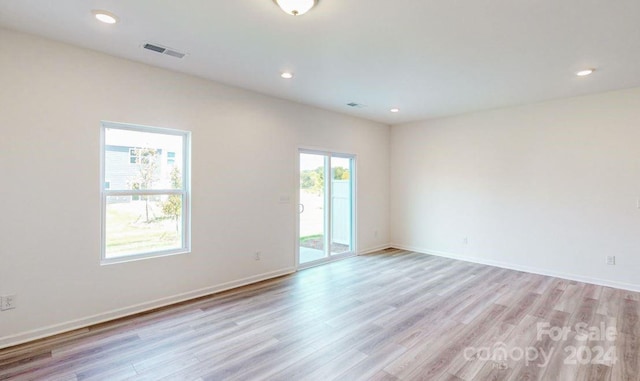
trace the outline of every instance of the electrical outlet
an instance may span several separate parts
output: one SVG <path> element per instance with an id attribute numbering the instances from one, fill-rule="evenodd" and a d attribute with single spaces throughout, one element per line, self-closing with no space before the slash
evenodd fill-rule
<path id="1" fill-rule="evenodd" d="M 614 265 L 616 264 L 615 260 L 615 256 L 606 256 L 606 264 L 609 265 Z"/>
<path id="2" fill-rule="evenodd" d="M 17 308 L 16 307 L 16 295 L 8 295 L 0 298 L 0 311 L 4 311 Z"/>
<path id="3" fill-rule="evenodd" d="M 379 231 L 378 230 L 374 230 L 374 237 L 377 238 L 379 233 Z"/>
<path id="4" fill-rule="evenodd" d="M 464 237 L 462 241 L 464 243 L 462 244 L 468 245 L 469 243 L 469 241 L 468 237 Z"/>
<path id="5" fill-rule="evenodd" d="M 255 259 L 256 261 L 260 261 L 261 259 L 261 253 L 262 252 L 259 251 L 255 252 Z"/>

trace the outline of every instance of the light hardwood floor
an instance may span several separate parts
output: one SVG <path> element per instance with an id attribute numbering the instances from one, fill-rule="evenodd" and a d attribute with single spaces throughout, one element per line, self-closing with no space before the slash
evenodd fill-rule
<path id="1" fill-rule="evenodd" d="M 615 289 L 397 250 L 387 250 L 376 254 L 352 258 L 261 283 L 29 344 L 0 351 L 0 380 L 348 380 L 639 380 L 640 294 Z M 580 321 L 589 326 L 610 327 L 618 332 L 615 340 L 599 337 L 583 342 L 573 328 Z M 565 340 L 554 341 L 550 335 L 538 335 L 538 323 L 548 323 L 550 327 L 572 327 Z M 618 361 L 586 362 L 587 355 L 598 355 L 601 346 L 603 353 L 615 348 Z M 540 357 L 527 365 L 524 359 L 517 360 L 520 349 L 530 354 L 552 353 L 547 365 Z M 572 346 L 578 348 L 584 364 L 566 364 Z M 507 358 L 486 359 L 497 348 L 507 349 Z"/>

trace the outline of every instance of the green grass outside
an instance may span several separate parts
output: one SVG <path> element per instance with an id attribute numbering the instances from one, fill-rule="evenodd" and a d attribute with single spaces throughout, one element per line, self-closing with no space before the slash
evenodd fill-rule
<path id="1" fill-rule="evenodd" d="M 323 238 L 323 235 L 321 234 L 317 234 L 315 235 L 311 235 L 300 237 L 300 243 L 303 243 L 310 240 L 315 240 Z"/>
<path id="2" fill-rule="evenodd" d="M 107 257 L 174 249 L 181 246 L 181 237 L 176 230 L 175 220 L 164 217 L 157 202 L 150 201 L 149 223 L 146 219 L 144 201 L 133 201 L 129 203 L 108 204 L 106 214 L 107 227 L 106 236 L 106 251 Z"/>

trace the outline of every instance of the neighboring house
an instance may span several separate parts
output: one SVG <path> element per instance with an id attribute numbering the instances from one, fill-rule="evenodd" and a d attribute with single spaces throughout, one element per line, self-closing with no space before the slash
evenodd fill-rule
<path id="1" fill-rule="evenodd" d="M 138 156 L 139 148 L 125 146 L 107 145 L 105 151 L 105 167 L 110 169 L 106 172 L 111 176 L 105 180 L 105 189 L 133 189 L 139 180 L 140 174 L 140 161 Z M 170 179 L 170 172 L 176 164 L 176 153 L 167 150 L 157 149 L 157 172 L 156 179 L 153 184 L 155 188 L 171 188 L 171 184 L 165 179 Z M 117 200 L 112 199 L 109 201 L 122 202 L 130 202 L 133 198 L 130 196 L 117 197 Z"/>

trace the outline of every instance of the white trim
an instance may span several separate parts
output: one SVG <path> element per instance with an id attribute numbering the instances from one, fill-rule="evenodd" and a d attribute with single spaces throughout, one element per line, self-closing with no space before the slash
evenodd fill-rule
<path id="1" fill-rule="evenodd" d="M 595 278 L 574 274 L 569 274 L 546 269 L 512 264 L 505 262 L 462 255 L 439 251 L 431 250 L 404 245 L 392 243 L 391 247 L 415 252 L 425 254 L 448 258 L 502 268 L 558 278 L 586 283 L 614 288 L 636 292 L 640 292 L 640 285 L 614 281 L 599 278 Z"/>
<path id="2" fill-rule="evenodd" d="M 325 185 L 323 194 L 324 196 L 324 216 L 325 220 L 324 227 L 324 254 L 329 258 L 331 258 L 331 252 L 333 236 L 333 197 L 332 158 L 332 154 L 330 153 L 324 155 L 324 181 Z"/>
<path id="3" fill-rule="evenodd" d="M 106 195 L 110 196 L 147 195 L 184 195 L 184 191 L 180 189 L 144 189 L 140 190 L 105 190 Z"/>
<path id="4" fill-rule="evenodd" d="M 295 220 L 294 248 L 293 252 L 295 269 L 300 270 L 300 209 L 301 202 L 300 195 L 300 156 L 301 148 L 296 148 L 295 153 L 295 161 L 294 159 L 295 166 L 294 171 L 295 169 L 294 183 L 292 187 L 295 191 Z"/>
<path id="5" fill-rule="evenodd" d="M 160 127 L 155 127 L 107 121 L 101 121 L 100 144 L 100 195 L 101 219 L 100 224 L 101 228 L 100 265 L 114 264 L 179 254 L 187 254 L 191 252 L 191 141 L 192 135 L 190 131 Z M 106 143 L 106 129 L 113 129 L 177 136 L 182 138 L 182 189 L 117 190 L 105 189 Z M 122 196 L 125 195 L 182 195 L 182 216 L 181 220 L 182 246 L 174 249 L 146 252 L 107 258 L 106 253 L 106 218 L 107 198 L 111 196 Z"/>
<path id="6" fill-rule="evenodd" d="M 329 154 L 340 157 L 358 157 L 357 153 L 353 152 L 337 150 L 321 147 L 307 146 L 301 145 L 297 147 L 297 152 L 300 153 L 318 154 L 325 155 Z"/>
<path id="7" fill-rule="evenodd" d="M 348 252 L 342 253 L 323 258 L 313 261 L 298 265 L 298 270 L 302 270 L 333 262 L 344 259 L 357 256 L 356 252 L 350 251 Z"/>
<path id="8" fill-rule="evenodd" d="M 392 248 L 394 247 L 390 244 L 385 244 L 373 248 L 365 249 L 357 253 L 359 254 L 356 255 L 364 255 L 369 254 L 388 249 Z"/>
<path id="9" fill-rule="evenodd" d="M 189 131 L 171 128 L 159 127 L 129 123 L 116 122 L 103 120 L 101 124 L 107 128 L 121 129 L 122 130 L 139 131 L 167 135 L 183 136 L 186 133 L 190 133 Z"/>
<path id="10" fill-rule="evenodd" d="M 257 275 L 215 286 L 208 287 L 171 296 L 122 308 L 74 320 L 0 338 L 0 349 L 52 336 L 125 317 L 201 297 L 207 296 L 228 290 L 290 274 L 294 273 L 296 269 L 292 267 Z"/>
<path id="11" fill-rule="evenodd" d="M 191 251 L 180 248 L 175 249 L 156 251 L 132 255 L 119 256 L 108 258 L 102 259 L 100 265 L 103 266 L 118 264 L 143 260 L 155 258 L 161 258 L 170 256 L 181 255 L 189 254 Z"/>

